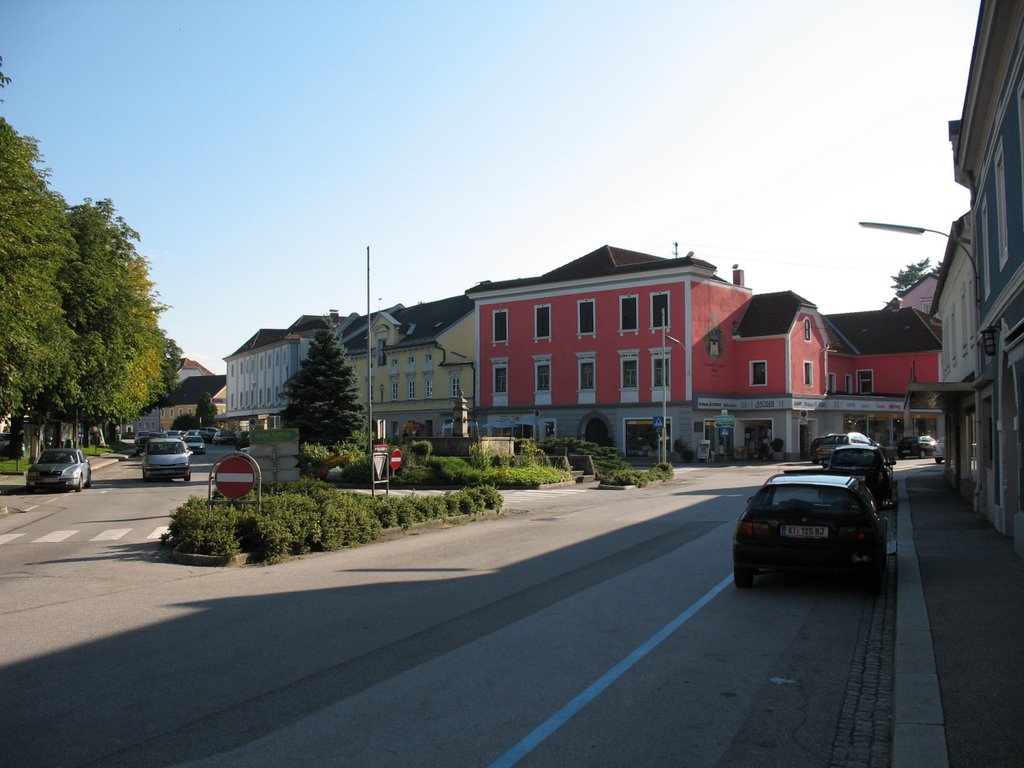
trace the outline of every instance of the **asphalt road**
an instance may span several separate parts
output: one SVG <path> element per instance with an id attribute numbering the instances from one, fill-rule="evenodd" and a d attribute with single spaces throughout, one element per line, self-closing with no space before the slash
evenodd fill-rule
<path id="1" fill-rule="evenodd" d="M 195 472 L 192 484 L 145 485 L 127 462 L 97 473 L 95 489 L 54 501 L 0 520 L 0 536 L 25 530 L 24 542 L 0 543 L 0 698 L 3 762 L 12 766 L 317 765 L 376 766 L 718 766 L 847 764 L 835 759 L 837 738 L 849 713 L 852 670 L 864 667 L 864 639 L 882 604 L 864 596 L 859 584 L 829 578 L 762 576 L 752 591 L 731 586 L 730 534 L 743 501 L 771 470 L 764 467 L 690 469 L 669 484 L 631 491 L 516 492 L 505 516 L 340 552 L 312 555 L 271 567 L 208 569 L 173 565 L 153 540 L 126 543 L 86 537 L 47 542 L 41 530 L 90 525 L 153 530 L 188 492 L 205 494 L 205 481 Z"/>

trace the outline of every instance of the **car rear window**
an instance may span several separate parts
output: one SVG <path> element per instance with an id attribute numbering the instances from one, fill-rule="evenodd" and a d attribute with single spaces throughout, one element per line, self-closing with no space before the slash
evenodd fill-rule
<path id="1" fill-rule="evenodd" d="M 866 450 L 841 450 L 834 452 L 832 460 L 832 466 L 871 467 L 875 465 L 876 461 L 876 455 L 874 451 Z"/>
<path id="2" fill-rule="evenodd" d="M 764 512 L 798 509 L 812 510 L 816 512 L 834 512 L 838 513 L 858 510 L 859 506 L 851 493 L 844 488 L 825 486 L 778 486 L 764 489 L 755 499 L 752 510 Z"/>

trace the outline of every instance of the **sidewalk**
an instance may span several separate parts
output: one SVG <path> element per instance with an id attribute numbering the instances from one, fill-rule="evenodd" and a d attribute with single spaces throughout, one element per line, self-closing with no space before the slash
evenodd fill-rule
<path id="1" fill-rule="evenodd" d="M 898 588 L 892 768 L 998 767 L 1024 765 L 1024 729 L 1020 720 L 1024 712 L 1024 561 L 1014 556 L 1012 540 L 997 533 L 985 517 L 973 512 L 969 502 L 955 494 L 937 466 L 903 475 L 898 529 Z"/>

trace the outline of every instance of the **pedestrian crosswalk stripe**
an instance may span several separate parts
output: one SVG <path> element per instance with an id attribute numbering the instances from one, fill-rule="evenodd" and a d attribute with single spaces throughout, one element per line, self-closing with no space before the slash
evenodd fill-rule
<path id="1" fill-rule="evenodd" d="M 155 539 L 160 538 L 163 534 L 168 532 L 169 528 L 166 526 L 161 526 L 153 530 L 153 532 L 146 538 L 151 539 Z"/>
<path id="2" fill-rule="evenodd" d="M 101 533 L 90 539 L 90 541 L 102 541 L 117 540 L 121 538 L 131 531 L 131 528 L 125 528 L 121 529 L 109 529 Z"/>
<path id="3" fill-rule="evenodd" d="M 25 535 L 20 533 L 13 534 L 6 534 L 0 535 L 0 545 L 8 542 L 18 538 Z"/>
<path id="4" fill-rule="evenodd" d="M 60 542 L 79 532 L 76 530 L 57 530 L 34 540 L 33 543 L 51 543 Z"/>

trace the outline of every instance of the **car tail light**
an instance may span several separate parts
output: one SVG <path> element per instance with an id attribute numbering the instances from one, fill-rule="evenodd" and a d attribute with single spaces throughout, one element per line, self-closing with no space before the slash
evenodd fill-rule
<path id="1" fill-rule="evenodd" d="M 744 538 L 765 537 L 771 535 L 771 527 L 768 522 L 758 521 L 741 520 L 738 524 L 736 534 L 736 538 Z"/>
<path id="2" fill-rule="evenodd" d="M 868 541 L 873 541 L 876 537 L 876 533 L 873 527 L 867 526 L 844 526 L 839 528 L 839 538 L 843 540 Z"/>

